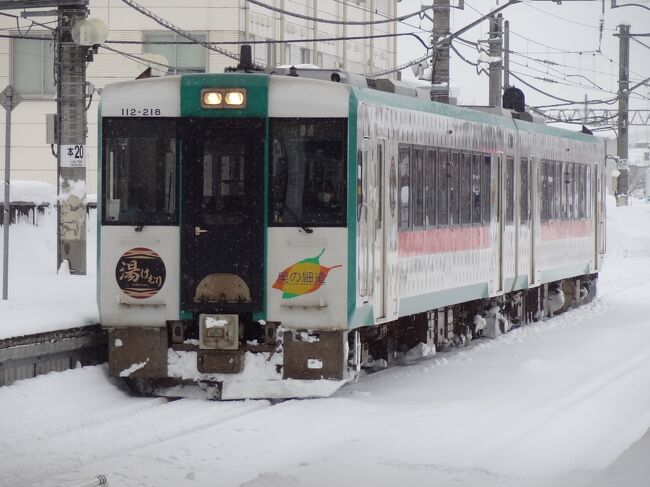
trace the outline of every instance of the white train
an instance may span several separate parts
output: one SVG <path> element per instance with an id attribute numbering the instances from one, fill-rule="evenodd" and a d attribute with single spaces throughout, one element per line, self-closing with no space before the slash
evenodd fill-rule
<path id="1" fill-rule="evenodd" d="M 291 72 L 287 75 L 242 72 L 173 76 L 115 84 L 104 89 L 101 107 L 99 302 L 102 325 L 109 331 L 110 371 L 143 392 L 184 395 L 191 386 L 214 398 L 326 396 L 356 375 L 361 367 L 388 364 L 403 351 L 423 342 L 426 350 L 464 342 L 469 338 L 506 332 L 511 327 L 567 308 L 592 296 L 605 249 L 604 150 L 598 138 L 534 123 L 528 114 L 499 109 L 474 110 L 432 102 L 405 88 L 382 79 L 375 87 L 359 86 L 343 72 Z"/>

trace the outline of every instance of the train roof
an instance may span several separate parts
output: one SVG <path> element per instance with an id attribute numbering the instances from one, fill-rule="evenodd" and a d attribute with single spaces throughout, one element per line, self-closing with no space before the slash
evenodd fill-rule
<path id="1" fill-rule="evenodd" d="M 494 107 L 465 107 L 431 101 L 427 97 L 429 92 L 406 84 L 389 80 L 373 80 L 370 87 L 363 76 L 350 74 L 342 71 L 306 69 L 297 70 L 284 69 L 267 73 L 245 73 L 241 72 L 219 73 L 186 74 L 121 82 L 107 86 L 102 97 L 102 104 L 115 105 L 122 102 L 114 98 L 133 97 L 135 92 L 137 97 L 157 97 L 153 85 L 160 86 L 169 98 L 172 85 L 179 91 L 181 85 L 192 86 L 211 78 L 233 81 L 242 85 L 262 86 L 284 82 L 294 84 L 300 80 L 315 87 L 324 84 L 337 84 L 337 93 L 348 92 L 360 102 L 427 112 L 467 121 L 499 126 L 504 128 L 538 134 L 565 138 L 588 143 L 601 143 L 599 139 L 591 135 L 525 120 L 517 113 Z M 179 116 L 184 110 L 179 106 L 178 114 L 169 116 Z M 311 97 L 310 100 L 316 103 L 324 102 Z"/>

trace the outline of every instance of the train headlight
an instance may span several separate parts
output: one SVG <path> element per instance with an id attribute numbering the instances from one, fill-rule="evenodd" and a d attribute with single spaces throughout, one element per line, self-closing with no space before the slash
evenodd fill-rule
<path id="1" fill-rule="evenodd" d="M 246 104 L 246 90 L 237 88 L 225 89 L 208 88 L 201 90 L 201 107 L 207 109 L 240 108 L 245 108 Z"/>
<path id="2" fill-rule="evenodd" d="M 235 107 L 240 107 L 244 105 L 246 100 L 245 93 L 243 90 L 238 90 L 236 91 L 227 91 L 225 94 L 225 105 Z"/>
<path id="3" fill-rule="evenodd" d="M 213 90 L 202 90 L 201 97 L 201 103 L 203 107 L 210 108 L 215 108 L 221 106 L 223 102 L 223 96 L 221 92 Z"/>

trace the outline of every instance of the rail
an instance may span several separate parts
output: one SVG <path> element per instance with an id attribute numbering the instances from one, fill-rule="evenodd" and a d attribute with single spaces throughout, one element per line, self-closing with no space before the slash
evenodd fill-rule
<path id="1" fill-rule="evenodd" d="M 85 365 L 96 365 L 107 361 L 107 338 L 104 330 L 98 324 L 18 337 L 0 339 L 0 386 L 9 385 L 18 380 L 30 378 L 53 371 L 61 371 L 73 368 L 78 364 Z"/>
<path id="2" fill-rule="evenodd" d="M 90 480 L 74 486 L 75 487 L 108 487 L 108 478 L 104 475 L 97 475 L 96 477 Z"/>

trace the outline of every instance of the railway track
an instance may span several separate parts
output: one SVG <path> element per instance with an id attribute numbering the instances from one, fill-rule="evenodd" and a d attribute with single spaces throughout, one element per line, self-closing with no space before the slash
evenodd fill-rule
<path id="1" fill-rule="evenodd" d="M 78 364 L 85 365 L 94 365 L 106 362 L 107 358 L 107 337 L 100 324 L 92 325 L 4 339 L 0 339 L 0 386 L 9 385 L 18 380 L 30 378 L 53 371 L 61 371 L 73 368 Z"/>

